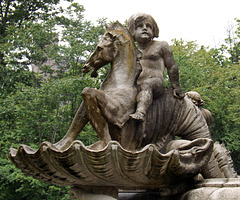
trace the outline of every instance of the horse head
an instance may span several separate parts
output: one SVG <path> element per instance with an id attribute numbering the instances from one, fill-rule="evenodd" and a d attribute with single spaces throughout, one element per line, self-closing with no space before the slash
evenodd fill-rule
<path id="1" fill-rule="evenodd" d="M 131 48 L 133 48 L 134 44 L 131 36 L 127 29 L 120 23 L 117 20 L 116 22 L 107 27 L 105 32 L 101 38 L 95 50 L 90 57 L 86 63 L 83 68 L 83 72 L 86 73 L 90 71 L 90 70 L 94 70 L 91 74 L 92 77 L 96 77 L 98 75 L 96 71 L 106 64 L 110 63 L 112 64 L 121 51 L 124 44 L 130 44 Z"/>

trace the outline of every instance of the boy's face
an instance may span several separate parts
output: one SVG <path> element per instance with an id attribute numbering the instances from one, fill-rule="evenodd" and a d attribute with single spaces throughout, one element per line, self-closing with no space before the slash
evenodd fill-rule
<path id="1" fill-rule="evenodd" d="M 136 23 L 134 35 L 137 42 L 140 43 L 147 43 L 151 41 L 153 37 L 153 28 L 151 23 L 150 20 L 146 19 L 143 20 Z"/>

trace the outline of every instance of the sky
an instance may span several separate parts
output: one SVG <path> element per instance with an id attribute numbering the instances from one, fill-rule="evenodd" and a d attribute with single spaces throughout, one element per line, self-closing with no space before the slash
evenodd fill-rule
<path id="1" fill-rule="evenodd" d="M 227 36 L 227 28 L 235 23 L 235 18 L 240 19 L 240 0 L 166 0 L 92 0 L 74 0 L 85 7 L 84 16 L 86 20 L 91 20 L 94 24 L 100 18 L 106 18 L 110 21 L 115 21 L 117 20 L 123 24 L 131 15 L 139 12 L 143 12 L 152 15 L 159 27 L 160 31 L 159 38 L 156 39 L 167 41 L 170 45 L 173 38 L 182 39 L 185 41 L 196 41 L 196 44 L 213 47 L 218 47 L 219 45 L 224 43 L 224 40 Z"/>

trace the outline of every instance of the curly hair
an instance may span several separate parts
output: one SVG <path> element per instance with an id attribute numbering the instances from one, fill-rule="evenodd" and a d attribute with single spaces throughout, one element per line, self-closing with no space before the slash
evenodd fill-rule
<path id="1" fill-rule="evenodd" d="M 149 19 L 153 27 L 153 37 L 156 37 L 156 39 L 159 35 L 159 29 L 157 24 L 153 17 L 151 15 L 143 13 L 136 13 L 138 14 L 133 14 L 128 20 L 127 22 L 127 26 L 129 31 L 133 36 L 134 38 L 135 27 L 136 29 L 136 24 L 140 21 L 147 19 Z M 134 39 L 135 41 L 135 38 Z"/>

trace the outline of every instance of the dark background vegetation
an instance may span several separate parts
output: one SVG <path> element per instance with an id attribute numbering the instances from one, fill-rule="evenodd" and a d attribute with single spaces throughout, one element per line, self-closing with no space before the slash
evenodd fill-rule
<path id="1" fill-rule="evenodd" d="M 49 141 L 53 143 L 61 139 L 65 134 L 81 101 L 81 90 L 87 86 L 98 88 L 107 71 L 103 69 L 98 78 L 92 79 L 88 75 L 83 76 L 81 67 L 94 49 L 105 28 L 106 19 L 99 20 L 96 26 L 83 18 L 84 7 L 71 1 L 69 8 L 61 8 L 58 0 L 33 0 L 29 1 L 21 0 L 2 0 L 0 4 L 1 8 L 0 29 L 0 151 L 0 200 L 37 200 L 41 199 L 56 200 L 69 200 L 68 188 L 48 185 L 25 175 L 15 168 L 8 158 L 8 151 L 10 147 L 18 148 L 19 144 L 25 144 L 37 149 L 40 143 L 44 141 Z M 179 67 L 181 85 L 184 91 L 196 91 L 200 93 L 205 103 L 205 107 L 211 111 L 213 116 L 213 123 L 211 127 L 211 131 L 214 139 L 224 143 L 230 152 L 235 164 L 235 168 L 240 174 L 240 66 L 239 62 L 240 54 L 240 19 L 235 19 L 235 27 L 229 31 L 224 44 L 217 48 L 210 48 L 188 41 L 173 39 L 171 46 L 174 54 L 175 60 Z M 87 145 L 97 140 L 96 135 L 89 124 L 78 138 Z M 41 72 L 37 73 L 30 70 L 32 65 L 40 66 Z M 58 67 L 54 72 L 53 65 Z M 49 60 L 55 61 L 49 64 Z"/>

